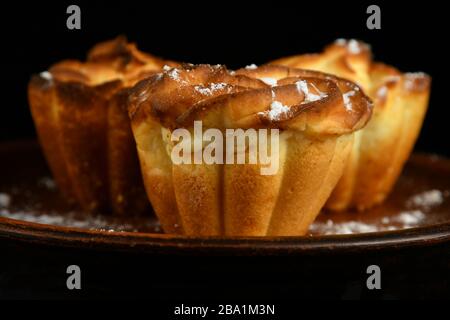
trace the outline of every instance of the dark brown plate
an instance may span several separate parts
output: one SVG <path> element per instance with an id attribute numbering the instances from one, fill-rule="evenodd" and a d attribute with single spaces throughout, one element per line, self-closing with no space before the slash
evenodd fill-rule
<path id="1" fill-rule="evenodd" d="M 212 237 L 208 238 L 199 238 L 175 236 L 162 234 L 156 219 L 150 212 L 147 217 L 115 218 L 106 215 L 93 217 L 80 212 L 64 203 L 60 198 L 48 171 L 38 145 L 33 141 L 2 143 L 0 147 L 0 237 L 15 241 L 23 241 L 61 247 L 81 247 L 114 250 L 164 252 L 197 252 L 220 253 L 231 252 L 264 254 L 306 252 L 345 251 L 431 245 L 450 241 L 450 160 L 432 155 L 417 154 L 412 156 L 389 199 L 382 205 L 363 213 L 352 212 L 334 213 L 323 212 L 312 226 L 310 235 L 303 237 L 227 238 Z"/>

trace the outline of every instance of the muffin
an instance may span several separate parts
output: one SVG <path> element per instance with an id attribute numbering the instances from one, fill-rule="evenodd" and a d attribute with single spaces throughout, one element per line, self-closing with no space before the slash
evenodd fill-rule
<path id="1" fill-rule="evenodd" d="M 380 63 L 372 61 L 370 46 L 360 41 L 339 39 L 333 44 L 327 47 L 323 53 L 299 55 L 280 59 L 269 63 L 273 65 L 280 65 L 297 68 L 303 68 L 330 73 L 357 83 L 374 102 L 374 113 L 370 121 L 365 128 L 355 134 L 355 140 L 349 161 L 343 175 L 327 203 L 326 207 L 333 210 L 342 210 L 353 208 L 364 210 L 382 202 L 388 196 L 400 174 L 404 164 L 410 155 L 420 131 L 428 104 L 431 80 L 429 76 L 423 73 L 402 73 L 393 67 Z"/>
<path id="2" fill-rule="evenodd" d="M 126 108 L 129 88 L 139 80 L 161 70 L 167 62 L 139 51 L 134 44 L 127 43 L 125 38 L 119 37 L 113 40 L 98 44 L 91 49 L 85 62 L 70 60 L 63 61 L 51 66 L 49 70 L 33 76 L 28 87 L 29 103 L 41 146 L 55 180 L 64 197 L 71 203 L 76 203 L 85 211 L 111 212 L 117 214 L 139 214 L 149 209 L 149 204 L 145 194 L 135 145 Z"/>
<path id="3" fill-rule="evenodd" d="M 252 67 L 230 72 L 223 66 L 185 65 L 164 72 L 139 82 L 131 91 L 129 102 L 129 114 L 148 196 L 165 232 L 194 236 L 289 236 L 305 234 L 341 176 L 352 147 L 354 132 L 363 127 L 371 116 L 371 102 L 354 83 L 327 74 L 278 66 Z M 246 145 L 234 144 L 234 133 L 258 133 L 257 161 L 253 158 L 256 144 L 249 137 Z M 264 148 L 275 160 L 276 170 L 268 171 L 268 162 L 261 159 Z M 185 142 L 184 162 L 175 161 L 180 141 L 193 137 Z M 213 152 L 209 149 L 213 140 L 223 148 L 222 153 L 217 149 Z M 206 161 L 205 154 L 214 154 L 216 161 Z M 197 130 L 200 124 L 203 133 L 199 135 Z M 180 132 L 189 134 L 180 139 Z"/>

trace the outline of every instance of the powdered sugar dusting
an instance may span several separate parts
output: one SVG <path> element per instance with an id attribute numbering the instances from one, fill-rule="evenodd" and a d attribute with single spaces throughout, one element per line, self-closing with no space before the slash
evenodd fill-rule
<path id="1" fill-rule="evenodd" d="M 369 49 L 369 45 L 355 39 L 345 40 L 347 39 L 337 39 L 334 44 L 341 46 L 345 46 L 348 51 L 352 54 L 358 54 L 362 52 L 364 50 Z"/>
<path id="2" fill-rule="evenodd" d="M 169 69 L 171 70 L 167 72 L 168 76 L 172 79 L 177 81 L 181 79 L 179 77 L 179 73 L 178 69 L 174 68 L 173 69 Z"/>
<path id="3" fill-rule="evenodd" d="M 340 223 L 336 223 L 329 219 L 324 223 L 314 223 L 310 228 L 310 232 L 319 232 L 326 235 L 337 234 L 350 234 L 361 233 L 376 232 L 380 230 L 374 225 L 368 224 L 361 222 L 355 221 L 351 221 Z"/>
<path id="4" fill-rule="evenodd" d="M 351 101 L 350 98 L 351 97 L 355 95 L 355 91 L 351 90 L 343 94 L 343 97 L 344 105 L 347 111 L 349 111 L 353 110 L 353 106 Z"/>
<path id="5" fill-rule="evenodd" d="M 172 68 L 168 66 L 167 67 L 165 66 L 167 68 L 163 68 L 165 69 L 164 75 L 165 74 L 171 79 L 180 83 L 181 84 L 186 85 L 187 83 L 187 81 L 183 80 L 180 76 L 180 70 L 176 68 Z M 189 72 L 189 69 L 187 69 L 186 72 Z"/>
<path id="6" fill-rule="evenodd" d="M 405 76 L 405 77 L 413 79 L 420 78 L 422 78 L 426 76 L 426 73 L 422 72 L 409 72 L 404 74 Z"/>
<path id="7" fill-rule="evenodd" d="M 298 91 L 302 93 L 303 93 L 304 97 L 305 97 L 303 103 L 313 102 L 321 99 L 327 96 L 327 95 L 319 91 L 319 95 L 314 94 L 309 91 L 308 85 L 306 81 L 304 80 L 300 80 L 295 83 Z"/>
<path id="8" fill-rule="evenodd" d="M 353 54 L 358 54 L 362 51 L 361 50 L 360 46 L 357 40 L 351 39 L 348 43 L 348 50 Z"/>
<path id="9" fill-rule="evenodd" d="M 247 65 L 245 68 L 245 69 L 252 70 L 256 69 L 259 67 L 255 64 L 249 64 L 251 65 Z"/>
<path id="10" fill-rule="evenodd" d="M 39 74 L 41 78 L 45 79 L 46 80 L 50 81 L 54 78 L 53 77 L 51 73 L 47 71 L 44 71 Z"/>
<path id="11" fill-rule="evenodd" d="M 158 73 L 155 75 L 154 76 L 155 81 L 160 81 L 158 80 L 162 79 L 163 75 L 162 73 Z M 140 92 L 140 96 L 142 94 L 145 94 L 145 92 Z"/>
<path id="12" fill-rule="evenodd" d="M 259 79 L 261 80 L 267 84 L 271 86 L 276 86 L 278 80 L 274 78 L 266 77 L 261 78 Z"/>
<path id="13" fill-rule="evenodd" d="M 413 210 L 409 211 L 403 211 L 398 214 L 398 215 L 390 217 L 383 217 L 381 221 L 383 225 L 387 225 L 398 224 L 403 228 L 409 228 L 417 226 L 420 222 L 425 219 L 425 214 L 420 210 Z"/>
<path id="14" fill-rule="evenodd" d="M 296 82 L 296 86 L 298 91 L 303 93 L 305 96 L 306 97 L 308 95 L 309 91 L 307 84 L 305 80 L 301 80 Z"/>
<path id="15" fill-rule="evenodd" d="M 444 197 L 443 193 L 439 190 L 435 189 L 426 191 L 423 192 L 418 194 L 411 197 L 407 200 L 407 206 L 412 207 L 416 207 L 429 208 L 431 207 L 440 205 L 444 201 Z"/>
<path id="16" fill-rule="evenodd" d="M 334 234 L 354 234 L 398 230 L 416 227 L 425 219 L 425 214 L 419 210 L 414 210 L 410 211 L 403 211 L 393 216 L 387 217 L 383 217 L 379 223 L 375 221 L 373 223 L 369 223 L 355 220 L 353 221 L 335 222 L 329 219 L 325 222 L 315 222 L 311 225 L 310 230 L 311 232 L 329 235 Z"/>
<path id="17" fill-rule="evenodd" d="M 216 91 L 225 89 L 227 86 L 227 84 L 225 83 L 212 83 L 207 86 L 199 85 L 194 86 L 194 88 L 195 90 L 203 95 L 205 95 L 209 96 L 213 94 Z M 229 89 L 228 91 L 232 88 L 230 87 L 227 88 Z"/>
<path id="18" fill-rule="evenodd" d="M 289 107 L 282 104 L 281 102 L 277 101 L 273 101 L 270 106 L 270 110 L 268 111 L 257 113 L 262 115 L 266 114 L 270 120 L 280 120 L 281 116 L 287 113 L 290 109 Z"/>
<path id="19" fill-rule="evenodd" d="M 11 203 L 11 196 L 9 194 L 5 193 L 0 193 L 0 208 L 8 208 Z"/>
<path id="20" fill-rule="evenodd" d="M 211 83 L 210 86 L 213 91 L 224 89 L 227 85 L 226 83 Z"/>
<path id="21" fill-rule="evenodd" d="M 385 99 L 387 95 L 388 91 L 387 87 L 385 86 L 381 86 L 377 91 L 377 97 L 381 99 Z"/>
<path id="22" fill-rule="evenodd" d="M 408 227 L 417 225 L 420 222 L 425 218 L 425 216 L 423 212 L 419 210 L 415 210 L 413 211 L 409 211 L 403 212 L 397 217 L 395 221 L 397 221 L 404 224 L 404 225 Z"/>
<path id="23" fill-rule="evenodd" d="M 196 85 L 198 86 L 194 86 L 194 89 L 198 92 L 203 95 L 211 95 L 212 93 L 210 88 L 201 86 L 202 85 Z"/>
<path id="24" fill-rule="evenodd" d="M 404 88 L 407 90 L 413 90 L 415 86 L 415 80 L 423 78 L 427 75 L 423 72 L 416 72 L 414 73 L 405 73 L 404 75 L 405 79 L 404 84 Z"/>
<path id="25" fill-rule="evenodd" d="M 346 45 L 347 41 L 346 39 L 340 38 L 335 40 L 335 44 L 340 45 L 338 46 L 342 46 Z"/>

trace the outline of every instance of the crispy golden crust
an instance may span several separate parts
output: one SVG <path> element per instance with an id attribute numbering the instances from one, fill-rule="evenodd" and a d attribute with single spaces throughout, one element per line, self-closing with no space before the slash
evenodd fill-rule
<path id="1" fill-rule="evenodd" d="M 64 193 L 69 195 L 70 200 L 79 202 L 86 210 L 92 210 L 106 202 L 107 193 L 104 189 L 107 179 L 104 168 L 106 161 L 106 141 L 102 139 L 105 135 L 107 123 L 106 117 L 107 101 L 101 93 L 108 90 L 110 94 L 115 90 L 114 83 L 110 83 L 110 88 L 100 87 L 94 90 L 80 83 L 46 80 L 36 76 L 31 79 L 29 87 L 29 97 L 31 109 L 40 140 L 42 146 L 57 183 Z"/>
<path id="2" fill-rule="evenodd" d="M 372 57 L 369 45 L 355 40 L 348 41 L 341 39 L 326 47 L 323 53 L 317 54 L 305 54 L 282 58 L 268 63 L 274 65 L 281 65 L 290 67 L 314 70 L 329 73 L 349 80 L 366 89 L 370 81 L 367 72 Z"/>
<path id="3" fill-rule="evenodd" d="M 90 51 L 86 62 L 71 60 L 62 61 L 54 65 L 47 71 L 32 77 L 28 89 L 30 106 L 40 141 L 55 179 L 63 194 L 69 201 L 78 203 L 85 211 L 112 211 L 119 214 L 133 214 L 148 210 L 148 202 L 146 198 L 126 108 L 126 102 L 128 94 L 127 87 L 146 76 L 158 72 L 164 64 L 162 60 L 138 51 L 135 45 L 127 43 L 125 38 L 120 37 L 114 40 L 98 44 Z"/>
<path id="4" fill-rule="evenodd" d="M 412 150 L 420 130 L 427 107 L 430 88 L 431 78 L 423 73 L 409 73 L 403 74 L 393 67 L 380 63 L 371 61 L 370 46 L 355 40 L 339 40 L 326 48 L 322 54 L 301 55 L 279 59 L 269 64 L 311 69 L 331 73 L 358 83 L 374 102 L 374 114 L 366 127 L 355 135 L 355 140 L 349 160 L 344 174 L 329 200 L 327 204 L 328 209 L 341 210 L 354 207 L 363 210 L 383 201 L 389 193 L 401 172 L 404 164 Z"/>
<path id="5" fill-rule="evenodd" d="M 353 132 L 365 125 L 371 114 L 371 102 L 356 85 L 346 80 L 322 73 L 277 66 L 266 66 L 252 70 L 242 69 L 231 73 L 221 66 L 212 67 L 204 65 L 192 66 L 188 65 L 182 68 L 174 68 L 164 73 L 145 80 L 133 88 L 130 98 L 130 116 L 135 123 L 149 116 L 156 117 L 166 128 L 189 127 L 196 120 L 202 120 L 204 125 L 217 128 L 234 127 L 247 128 L 270 127 L 284 129 L 290 128 L 317 134 L 340 134 Z M 289 111 L 274 118 L 270 112 L 271 103 L 277 101 L 289 107 Z M 321 98 L 311 102 L 299 86 L 298 81 L 304 82 L 309 93 Z M 277 85 L 272 86 L 262 81 L 269 78 L 277 81 Z M 349 102 L 345 105 L 343 95 L 349 92 L 353 93 L 348 96 Z"/>
<path id="6" fill-rule="evenodd" d="M 221 66 L 189 65 L 180 68 L 174 68 L 139 83 L 132 90 L 129 101 L 129 112 L 147 193 L 165 232 L 201 236 L 217 235 L 250 236 L 278 235 L 283 236 L 305 234 L 342 174 L 352 145 L 354 131 L 364 126 L 371 114 L 371 102 L 357 86 L 348 81 L 321 73 L 280 67 L 265 67 L 255 70 L 239 70 L 231 73 Z M 279 169 L 274 175 L 261 175 L 262 164 L 173 164 L 171 158 L 172 143 L 171 136 L 173 130 L 181 127 L 191 130 L 195 120 L 201 120 L 203 127 L 220 129 L 223 133 L 227 128 L 281 128 L 279 144 Z M 274 101 L 291 109 L 282 114 L 271 113 Z M 348 97 L 351 106 L 345 104 L 343 95 L 353 90 Z M 268 76 L 278 83 L 273 86 L 267 84 Z"/>
<path id="7" fill-rule="evenodd" d="M 119 37 L 113 40 L 100 43 L 90 50 L 88 54 L 88 58 L 86 62 L 82 62 L 75 60 L 66 60 L 55 64 L 48 70 L 54 79 L 67 82 L 71 81 L 80 82 L 92 86 L 115 80 L 121 80 L 125 86 L 130 86 L 138 81 L 155 73 L 161 70 L 164 65 L 176 65 L 176 63 L 170 61 L 166 61 L 142 52 L 137 49 L 136 45 L 132 43 L 128 43 L 124 37 Z"/>

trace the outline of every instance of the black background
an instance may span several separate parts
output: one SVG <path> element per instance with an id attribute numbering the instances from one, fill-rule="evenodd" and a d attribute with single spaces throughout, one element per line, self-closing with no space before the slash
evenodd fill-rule
<path id="1" fill-rule="evenodd" d="M 433 77 L 430 106 L 416 150 L 450 155 L 447 96 L 448 92 L 446 35 L 447 29 L 446 11 L 439 1 L 414 4 L 410 2 L 296 1 L 291 2 L 273 1 L 219 1 L 215 2 L 129 1 L 118 2 L 44 1 L 29 3 L 18 1 L 1 4 L 0 30 L 1 34 L 0 68 L 1 72 L 0 140 L 35 138 L 35 132 L 27 104 L 26 87 L 31 74 L 43 71 L 53 63 L 66 58 L 83 59 L 87 50 L 96 43 L 123 34 L 138 44 L 140 49 L 165 58 L 195 63 L 225 64 L 233 69 L 253 63 L 259 64 L 287 55 L 318 51 L 337 38 L 358 38 L 371 44 L 376 59 L 391 64 L 404 71 L 424 71 Z M 227 299 L 243 299 L 251 297 L 259 303 L 272 302 L 276 299 L 313 297 L 338 298 L 366 298 L 439 297 L 448 292 L 448 247 L 403 252 L 371 252 L 366 255 L 290 258 L 239 258 L 235 257 L 203 258 L 171 257 L 167 255 L 146 257 L 101 254 L 48 248 L 39 251 L 21 244 L 2 242 L 0 261 L 3 266 L 0 270 L 0 298 L 149 297 L 181 302 L 190 300 L 213 298 L 222 303 Z M 382 292 L 370 292 L 365 289 L 366 265 L 382 262 L 387 270 L 387 285 Z M 80 264 L 88 279 L 81 293 L 69 292 L 65 289 L 65 266 L 72 263 Z M 366 9 L 369 4 L 378 4 L 381 8 L 382 30 L 366 29 Z M 66 29 L 66 9 L 71 3 L 81 6 L 82 30 Z M 440 291 L 433 289 L 442 284 Z"/>

